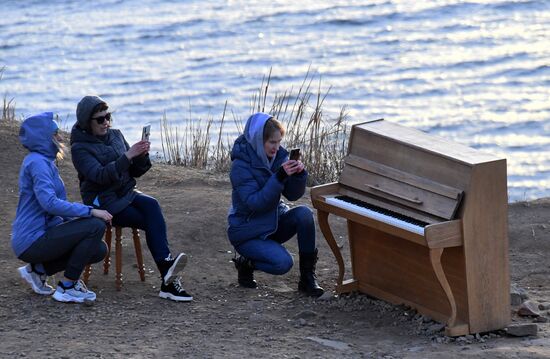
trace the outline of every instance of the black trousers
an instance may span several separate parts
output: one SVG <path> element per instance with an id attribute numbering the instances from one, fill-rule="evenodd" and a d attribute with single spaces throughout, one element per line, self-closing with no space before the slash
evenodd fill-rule
<path id="1" fill-rule="evenodd" d="M 105 222 L 97 218 L 81 218 L 69 221 L 48 229 L 44 235 L 37 240 L 24 252 L 18 258 L 28 263 L 37 264 L 41 263 L 44 267 L 48 276 L 63 271 L 66 278 L 73 280 L 78 280 L 87 264 L 101 262 L 107 253 L 107 247 L 105 243 L 102 239 L 105 231 L 106 226 Z"/>

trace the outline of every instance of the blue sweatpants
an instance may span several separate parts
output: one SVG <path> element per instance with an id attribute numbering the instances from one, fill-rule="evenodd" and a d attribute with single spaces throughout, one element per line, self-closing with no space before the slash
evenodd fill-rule
<path id="1" fill-rule="evenodd" d="M 315 227 L 312 210 L 305 206 L 299 206 L 291 209 L 279 217 L 278 226 L 276 231 L 265 239 L 255 239 L 249 240 L 237 246 L 235 251 L 252 261 L 256 269 L 272 274 L 279 275 L 286 273 L 293 267 L 293 261 L 291 255 L 282 244 L 297 234 L 299 252 L 309 254 L 314 252 L 316 247 Z"/>

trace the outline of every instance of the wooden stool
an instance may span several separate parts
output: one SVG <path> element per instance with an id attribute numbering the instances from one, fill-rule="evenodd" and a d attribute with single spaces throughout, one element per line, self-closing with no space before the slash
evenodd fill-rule
<path id="1" fill-rule="evenodd" d="M 121 232 L 123 227 L 115 226 L 115 261 L 116 271 L 115 282 L 117 291 L 120 291 L 122 286 L 122 246 L 121 242 L 122 238 Z M 145 281 L 145 270 L 143 260 L 139 231 L 137 228 L 132 228 L 134 247 L 136 255 L 138 271 L 141 281 Z M 108 275 L 110 264 L 111 245 L 112 231 L 112 227 L 108 225 L 105 234 L 105 241 L 108 248 L 108 252 L 103 262 L 103 273 Z M 91 266 L 90 264 L 85 267 L 83 276 L 83 280 L 87 285 L 91 270 Z"/>

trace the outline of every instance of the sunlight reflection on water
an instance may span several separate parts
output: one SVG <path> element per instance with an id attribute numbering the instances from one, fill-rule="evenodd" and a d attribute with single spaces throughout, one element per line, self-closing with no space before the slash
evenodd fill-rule
<path id="1" fill-rule="evenodd" d="M 549 143 L 550 25 L 550 4 L 546 1 L 380 1 L 274 1 L 269 3 L 240 0 L 171 2 L 150 0 L 140 2 L 101 0 L 93 3 L 57 1 L 49 2 L 3 2 L 0 24 L 0 66 L 6 66 L 0 90 L 15 98 L 18 112 L 22 116 L 45 110 L 55 110 L 68 124 L 73 122 L 76 103 L 86 93 L 100 93 L 116 110 L 116 123 L 130 139 L 137 139 L 142 122 L 153 122 L 152 138 L 158 138 L 158 121 L 166 110 L 167 117 L 176 123 L 188 118 L 220 118 L 226 100 L 238 118 L 245 119 L 250 111 L 250 96 L 273 66 L 272 94 L 300 86 L 310 64 L 314 73 L 322 77 L 322 91 L 331 88 L 325 104 L 325 113 L 335 116 L 344 104 L 352 123 L 383 117 L 507 158 L 511 201 L 550 195 L 547 177 L 550 165 Z"/>

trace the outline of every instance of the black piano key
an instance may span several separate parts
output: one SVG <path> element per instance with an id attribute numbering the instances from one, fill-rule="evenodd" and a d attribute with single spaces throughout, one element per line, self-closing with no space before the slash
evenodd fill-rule
<path id="1" fill-rule="evenodd" d="M 396 212 L 373 205 L 354 198 L 347 196 L 342 195 L 334 197 L 343 201 L 377 212 L 382 214 L 388 216 L 416 225 L 423 228 L 429 224 L 426 222 L 420 221 L 410 217 L 405 216 Z"/>

